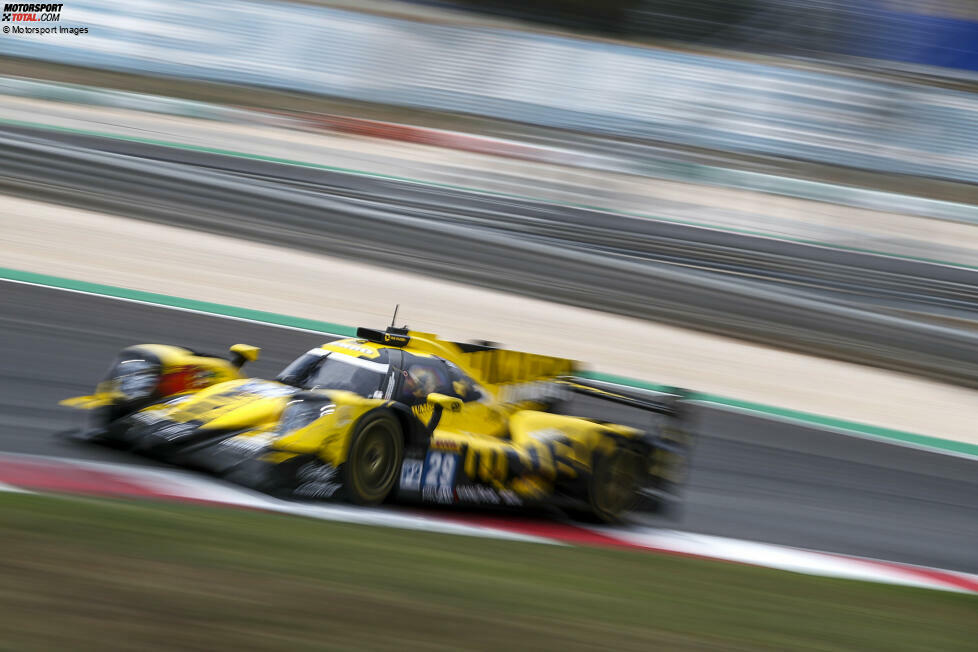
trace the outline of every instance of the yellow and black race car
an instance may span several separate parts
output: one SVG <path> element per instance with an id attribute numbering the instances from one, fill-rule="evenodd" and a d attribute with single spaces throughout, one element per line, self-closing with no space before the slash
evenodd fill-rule
<path id="1" fill-rule="evenodd" d="M 390 328 L 385 331 L 360 328 L 355 338 L 335 340 L 307 352 L 286 367 L 275 381 L 246 378 L 241 365 L 258 357 L 258 348 L 241 344 L 231 347 L 231 360 L 168 345 L 138 345 L 123 350 L 94 395 L 67 399 L 63 404 L 91 411 L 84 438 L 107 441 L 182 465 L 205 469 L 263 491 L 309 498 L 341 498 L 368 506 L 390 500 L 511 506 L 553 505 L 603 521 L 614 521 L 633 508 L 661 508 L 675 499 L 686 468 L 691 438 L 683 426 L 681 394 L 658 399 L 623 394 L 575 377 L 576 364 L 571 360 L 502 349 L 487 343 L 458 343 L 441 340 L 433 334 Z M 580 415 L 588 403 L 637 410 L 648 425 L 640 429 Z"/>

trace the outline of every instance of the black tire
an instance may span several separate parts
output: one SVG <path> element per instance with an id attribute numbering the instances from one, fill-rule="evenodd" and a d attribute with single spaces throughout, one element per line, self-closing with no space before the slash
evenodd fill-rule
<path id="1" fill-rule="evenodd" d="M 643 471 L 643 459 L 636 451 L 618 448 L 608 454 L 597 455 L 594 461 L 592 472 L 587 484 L 588 520 L 606 523 L 617 522 L 634 507 Z"/>
<path id="2" fill-rule="evenodd" d="M 397 484 L 403 456 L 403 436 L 400 423 L 396 417 L 386 412 L 377 412 L 368 415 L 362 419 L 353 435 L 347 460 L 343 467 L 343 480 L 346 496 L 349 501 L 361 505 L 376 505 L 382 503 Z"/>

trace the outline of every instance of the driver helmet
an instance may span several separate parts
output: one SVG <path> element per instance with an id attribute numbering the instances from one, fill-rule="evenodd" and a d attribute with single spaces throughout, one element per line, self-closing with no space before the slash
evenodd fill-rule
<path id="1" fill-rule="evenodd" d="M 434 371 L 427 367 L 420 365 L 414 365 L 405 372 L 405 385 L 407 392 L 417 398 L 423 398 L 437 389 L 438 385 L 438 379 Z"/>

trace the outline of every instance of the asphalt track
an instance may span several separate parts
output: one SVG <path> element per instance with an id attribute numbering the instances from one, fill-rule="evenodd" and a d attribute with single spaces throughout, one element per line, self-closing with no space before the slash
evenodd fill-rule
<path id="1" fill-rule="evenodd" d="M 978 461 L 837 434 L 759 416 L 731 412 L 715 407 L 697 406 L 691 422 L 699 437 L 684 513 L 678 523 L 653 519 L 651 523 L 691 531 L 978 573 Z M 263 346 L 262 358 L 249 369 L 255 376 L 272 376 L 299 353 L 328 339 L 322 335 L 0 280 L 0 450 L 4 451 L 147 464 L 145 460 L 122 452 L 74 443 L 56 435 L 75 424 L 78 417 L 70 410 L 56 406 L 59 399 L 89 392 L 116 352 L 125 345 L 144 342 L 168 342 L 216 352 L 237 341 Z"/>

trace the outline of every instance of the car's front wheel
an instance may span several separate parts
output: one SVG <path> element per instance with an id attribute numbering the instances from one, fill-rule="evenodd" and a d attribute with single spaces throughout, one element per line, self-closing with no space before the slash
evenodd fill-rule
<path id="1" fill-rule="evenodd" d="M 396 417 L 386 412 L 378 412 L 366 416 L 358 425 L 352 437 L 348 456 L 344 468 L 344 484 L 347 498 L 354 503 L 362 505 L 375 505 L 384 501 L 396 485 L 403 455 L 403 437 L 400 424 Z"/>

